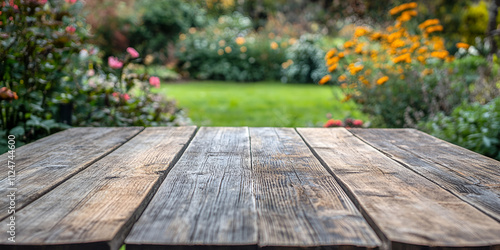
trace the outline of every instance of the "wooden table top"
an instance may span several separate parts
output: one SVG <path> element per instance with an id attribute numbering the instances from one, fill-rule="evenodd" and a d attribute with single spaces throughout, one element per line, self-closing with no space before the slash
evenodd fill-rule
<path id="1" fill-rule="evenodd" d="M 60 132 L 15 150 L 15 178 L 6 166 L 0 173 L 0 193 L 3 198 L 0 207 L 1 226 L 0 249 L 117 249 L 125 243 L 127 249 L 206 249 L 309 248 L 313 249 L 348 248 L 378 248 L 382 249 L 448 247 L 500 249 L 500 162 L 448 143 L 413 129 L 274 128 L 219 127 L 128 127 L 124 128 L 74 128 Z M 7 166 L 7 153 L 0 156 L 1 162 Z"/>

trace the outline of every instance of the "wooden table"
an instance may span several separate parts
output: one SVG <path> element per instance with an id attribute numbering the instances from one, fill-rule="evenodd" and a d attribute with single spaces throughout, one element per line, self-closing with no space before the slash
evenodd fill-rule
<path id="1" fill-rule="evenodd" d="M 0 173 L 2 200 L 0 210 L 1 227 L 0 249 L 117 249 L 125 243 L 127 249 L 204 249 L 309 248 L 313 249 L 362 248 L 387 249 L 441 247 L 481 247 L 485 249 L 500 249 L 500 162 L 453 145 L 412 129 L 274 128 L 166 127 L 150 128 L 129 127 L 125 128 L 72 128 L 16 149 L 15 154 L 15 179 L 10 178 L 6 167 Z M 9 214 L 12 196 L 14 200 L 15 220 Z M 0 160 L 6 166 L 9 154 L 3 154 Z M 15 232 L 15 243 L 9 240 L 11 232 Z M 8 225 L 15 222 L 15 230 Z"/>

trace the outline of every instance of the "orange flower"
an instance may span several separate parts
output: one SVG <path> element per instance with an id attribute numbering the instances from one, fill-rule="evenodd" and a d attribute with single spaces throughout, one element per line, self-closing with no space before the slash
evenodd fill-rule
<path id="1" fill-rule="evenodd" d="M 333 57 L 327 60 L 327 64 L 326 64 L 327 66 L 334 65 L 332 64 L 338 63 L 339 59 L 339 57 Z"/>
<path id="2" fill-rule="evenodd" d="M 344 75 L 340 75 L 337 80 L 340 82 L 346 81 L 347 79 L 348 78 Z"/>
<path id="3" fill-rule="evenodd" d="M 434 57 L 441 59 L 445 59 L 448 55 L 449 54 L 448 51 L 444 50 L 445 51 L 435 51 L 431 53 L 431 56 Z"/>
<path id="4" fill-rule="evenodd" d="M 338 55 L 339 58 L 343 58 L 345 54 L 344 52 L 340 52 Z"/>
<path id="5" fill-rule="evenodd" d="M 327 60 L 333 57 L 337 52 L 338 51 L 334 48 L 332 49 L 331 49 L 327 52 L 325 56 L 325 60 Z"/>
<path id="6" fill-rule="evenodd" d="M 245 38 L 241 37 L 237 37 L 235 40 L 236 43 L 241 46 L 242 45 L 245 43 Z"/>
<path id="7" fill-rule="evenodd" d="M 427 20 L 422 23 L 418 26 L 421 30 L 424 30 L 426 27 L 439 24 L 439 20 L 437 19 L 431 19 Z"/>
<path id="8" fill-rule="evenodd" d="M 352 94 L 347 94 L 341 101 L 341 102 L 345 102 L 349 101 L 352 97 Z"/>
<path id="9" fill-rule="evenodd" d="M 443 31 L 443 26 L 439 25 L 435 25 L 437 26 L 432 26 L 428 27 L 425 29 L 425 33 L 430 34 L 428 33 L 432 33 L 438 31 Z"/>
<path id="10" fill-rule="evenodd" d="M 231 53 L 232 52 L 232 48 L 228 46 L 226 47 L 224 48 L 226 49 L 224 49 L 226 53 Z"/>
<path id="11" fill-rule="evenodd" d="M 278 49 L 278 47 L 279 47 L 277 43 L 273 41 L 270 46 L 272 46 L 270 47 L 274 50 Z"/>
<path id="12" fill-rule="evenodd" d="M 369 32 L 366 28 L 362 27 L 356 27 L 354 34 L 355 37 L 359 37 L 363 36 Z"/>
<path id="13" fill-rule="evenodd" d="M 370 37 L 371 40 L 379 40 L 382 36 L 382 34 L 377 32 L 373 33 Z"/>
<path id="14" fill-rule="evenodd" d="M 320 85 L 322 85 L 326 83 L 331 80 L 331 76 L 329 75 L 327 75 L 322 78 L 321 79 L 319 82 Z"/>
<path id="15" fill-rule="evenodd" d="M 409 2 L 411 3 L 402 4 L 391 9 L 389 12 L 392 15 L 394 15 L 400 12 L 408 9 L 415 8 L 417 7 L 417 3 L 413 2 Z"/>
<path id="16" fill-rule="evenodd" d="M 328 68 L 329 73 L 330 72 L 333 72 L 338 66 L 338 64 L 336 63 L 334 64 Z"/>
<path id="17" fill-rule="evenodd" d="M 411 63 L 411 55 L 409 53 L 405 53 L 405 54 L 399 56 L 393 59 L 393 62 L 396 63 L 403 62 L 403 61 L 407 63 Z"/>
<path id="18" fill-rule="evenodd" d="M 389 77 L 388 76 L 384 76 L 380 78 L 375 82 L 379 85 L 382 85 L 383 84 L 389 80 Z"/>
<path id="19" fill-rule="evenodd" d="M 469 44 L 460 42 L 456 44 L 456 47 L 459 48 L 467 49 L 471 46 Z"/>
<path id="20" fill-rule="evenodd" d="M 346 41 L 344 44 L 344 48 L 347 49 L 353 46 L 354 46 L 354 42 L 352 41 Z"/>

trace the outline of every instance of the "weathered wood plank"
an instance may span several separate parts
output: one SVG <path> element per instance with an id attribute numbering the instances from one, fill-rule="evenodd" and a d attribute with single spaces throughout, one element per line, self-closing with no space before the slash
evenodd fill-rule
<path id="1" fill-rule="evenodd" d="M 286 246 L 290 247 L 339 246 L 377 247 L 382 243 L 333 177 L 321 164 L 315 157 L 297 133 L 292 128 L 250 128 L 252 164 L 257 209 L 259 217 L 259 246 Z"/>
<path id="2" fill-rule="evenodd" d="M 181 153 L 195 131 L 195 127 L 183 127 L 179 128 L 147 128 L 139 134 L 116 150 L 66 181 L 16 213 L 16 242 L 14 246 L 6 237 L 0 238 L 0 248 L 5 249 L 18 246 L 61 245 L 68 249 L 88 243 L 88 247 L 106 248 L 117 249 L 121 244 L 127 233 L 154 193 L 171 165 Z M 0 222 L 2 231 L 7 231 L 8 218 Z"/>
<path id="3" fill-rule="evenodd" d="M 332 172 L 342 184 L 363 211 L 369 215 L 373 227 L 381 231 L 393 246 L 403 247 L 416 246 L 452 247 L 500 246 L 500 224 L 496 221 L 425 178 L 399 164 L 360 140 L 344 129 L 325 129 L 303 128 L 298 131 L 323 162 Z"/>
<path id="4" fill-rule="evenodd" d="M 18 188 L 16 198 L 16 209 L 18 210 L 35 200 L 69 178 L 94 162 L 117 148 L 141 131 L 143 127 L 130 127 L 128 128 L 74 128 L 66 130 L 44 138 L 35 142 L 16 149 L 14 161 L 16 175 L 14 188 Z M 8 194 L 7 189 L 11 187 L 9 184 L 8 171 L 0 171 L 0 194 Z M 8 216 L 8 209 L 9 204 L 3 201 L 0 205 L 0 220 Z M 0 162 L 7 162 L 7 154 L 3 154 L 0 158 Z"/>
<path id="5" fill-rule="evenodd" d="M 417 130 L 409 129 L 352 129 L 351 131 L 354 135 L 381 151 L 389 157 L 401 163 L 447 190 L 463 200 L 471 204 L 500 222 L 500 162 L 444 141 L 438 139 Z"/>
<path id="6" fill-rule="evenodd" d="M 199 131 L 181 158 L 168 175 L 151 202 L 134 226 L 126 240 L 127 249 L 146 249 L 161 245 L 166 245 L 170 247 L 195 245 L 216 246 L 233 245 L 248 246 L 257 244 L 257 231 L 255 205 L 255 200 L 252 191 L 252 187 L 248 128 L 213 128 L 203 127 Z"/>

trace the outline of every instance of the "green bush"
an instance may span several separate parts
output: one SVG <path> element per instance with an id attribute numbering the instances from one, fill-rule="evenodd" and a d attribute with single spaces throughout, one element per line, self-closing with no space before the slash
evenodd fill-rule
<path id="1" fill-rule="evenodd" d="M 285 50 L 288 45 L 288 40 L 280 37 L 273 37 L 274 34 L 261 34 L 252 32 L 252 23 L 250 19 L 236 12 L 232 13 L 234 14 L 222 16 L 215 22 L 210 24 L 205 28 L 200 30 L 195 28 L 190 28 L 188 33 L 180 35 L 177 45 L 178 57 L 180 61 L 181 69 L 189 73 L 190 76 L 197 79 L 207 79 L 237 81 L 255 81 L 267 79 L 279 79 L 281 66 L 285 59 Z"/>
<path id="2" fill-rule="evenodd" d="M 82 17 L 77 14 L 83 5 L 80 1 L 73 4 L 62 1 L 40 1 L 14 0 L 4 3 L 0 8 L 0 84 L 2 91 L 0 102 L 0 136 L 4 138 L 9 134 L 15 135 L 18 146 L 62 129 L 68 126 L 58 121 L 59 105 L 67 100 L 63 93 L 74 91 L 76 87 L 72 82 L 61 82 L 60 79 L 67 75 L 69 62 L 72 60 L 71 56 L 78 51 L 87 36 L 87 32 Z M 8 92 L 16 94 L 17 98 L 9 97 Z M 4 147 L 0 151 L 5 151 Z"/>
<path id="3" fill-rule="evenodd" d="M 453 110 L 452 114 L 449 117 L 442 113 L 434 117 L 429 121 L 420 125 L 421 129 L 437 137 L 493 158 L 500 160 L 500 97 L 499 97 L 484 105 L 477 103 L 470 104 L 464 103 Z"/>
<path id="4" fill-rule="evenodd" d="M 314 83 L 319 81 L 322 77 L 328 73 L 327 69 L 324 63 L 324 56 L 325 52 L 316 45 L 318 38 L 310 35 L 304 35 L 286 51 L 286 58 L 288 63 L 283 64 L 282 76 L 282 82 L 293 83 Z"/>

